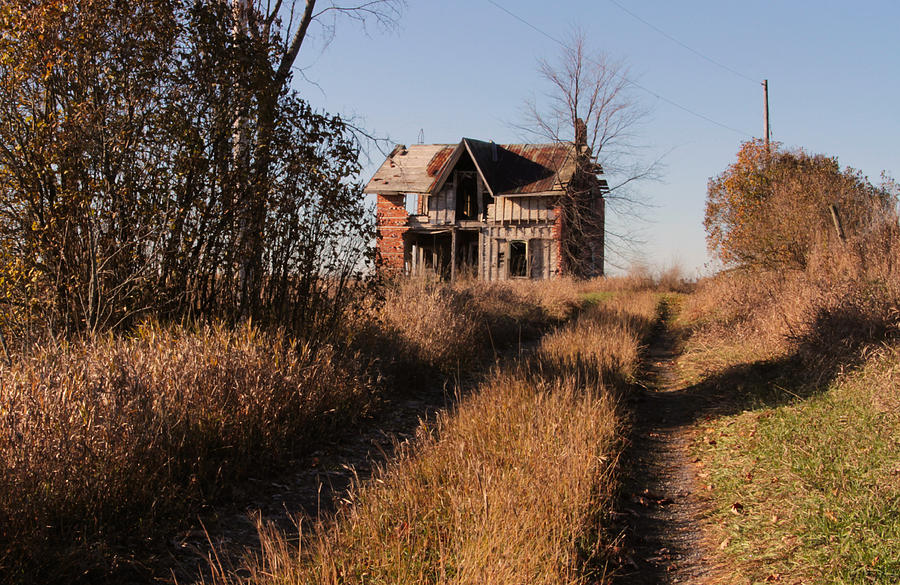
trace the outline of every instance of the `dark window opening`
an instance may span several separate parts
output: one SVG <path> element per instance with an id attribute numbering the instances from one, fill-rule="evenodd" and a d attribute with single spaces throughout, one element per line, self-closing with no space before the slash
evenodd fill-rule
<path id="1" fill-rule="evenodd" d="M 468 171 L 458 171 L 456 185 L 456 211 L 458 219 L 476 219 L 478 211 L 477 202 L 477 182 L 475 173 Z"/>
<path id="2" fill-rule="evenodd" d="M 509 277 L 514 278 L 523 278 L 527 276 L 527 246 L 525 241 L 511 241 L 509 244 Z"/>

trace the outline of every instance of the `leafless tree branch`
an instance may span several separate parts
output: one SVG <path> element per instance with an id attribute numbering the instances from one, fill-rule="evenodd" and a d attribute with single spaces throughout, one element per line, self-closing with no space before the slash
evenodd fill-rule
<path id="1" fill-rule="evenodd" d="M 578 120 L 584 121 L 589 157 L 610 187 L 604 197 L 617 220 L 629 219 L 628 226 L 643 221 L 649 206 L 646 200 L 635 188 L 639 184 L 659 178 L 661 158 L 647 163 L 640 160 L 642 147 L 637 140 L 638 129 L 649 113 L 633 95 L 627 66 L 605 54 L 590 52 L 585 32 L 575 30 L 556 60 L 538 60 L 538 72 L 548 88 L 540 97 L 526 100 L 524 107 L 524 123 L 513 126 L 543 140 L 570 143 L 575 141 Z M 615 266 L 633 256 L 642 239 L 637 236 L 639 229 L 636 225 L 634 230 L 613 231 L 606 228 L 606 261 Z M 568 219 L 575 224 L 589 220 L 574 217 Z"/>

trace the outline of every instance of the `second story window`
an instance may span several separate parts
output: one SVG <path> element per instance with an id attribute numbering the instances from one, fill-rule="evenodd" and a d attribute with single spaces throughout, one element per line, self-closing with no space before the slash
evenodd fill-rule
<path id="1" fill-rule="evenodd" d="M 456 209 L 457 219 L 466 220 L 477 219 L 478 210 L 477 193 L 477 183 L 475 171 L 456 171 L 457 176 L 456 185 Z"/>

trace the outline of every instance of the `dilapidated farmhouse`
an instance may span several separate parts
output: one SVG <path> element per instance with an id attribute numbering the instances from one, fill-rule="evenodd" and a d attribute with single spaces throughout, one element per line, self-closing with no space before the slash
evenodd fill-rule
<path id="1" fill-rule="evenodd" d="M 519 278 L 546 279 L 566 274 L 589 277 L 603 274 L 604 246 L 604 197 L 607 187 L 598 164 L 593 163 L 588 148 L 571 143 L 527 144 L 498 144 L 464 137 L 458 144 L 425 144 L 395 147 L 363 191 L 377 196 L 377 266 L 380 271 L 418 275 L 430 273 L 452 280 L 465 273 L 489 281 Z"/>

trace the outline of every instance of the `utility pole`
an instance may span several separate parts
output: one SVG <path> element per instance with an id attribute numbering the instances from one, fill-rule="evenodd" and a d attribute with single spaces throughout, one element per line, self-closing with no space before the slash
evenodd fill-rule
<path id="1" fill-rule="evenodd" d="M 762 84 L 764 91 L 765 109 L 764 120 L 765 142 L 765 146 L 768 154 L 770 151 L 770 135 L 769 112 L 768 85 L 767 79 L 762 82 Z"/>

